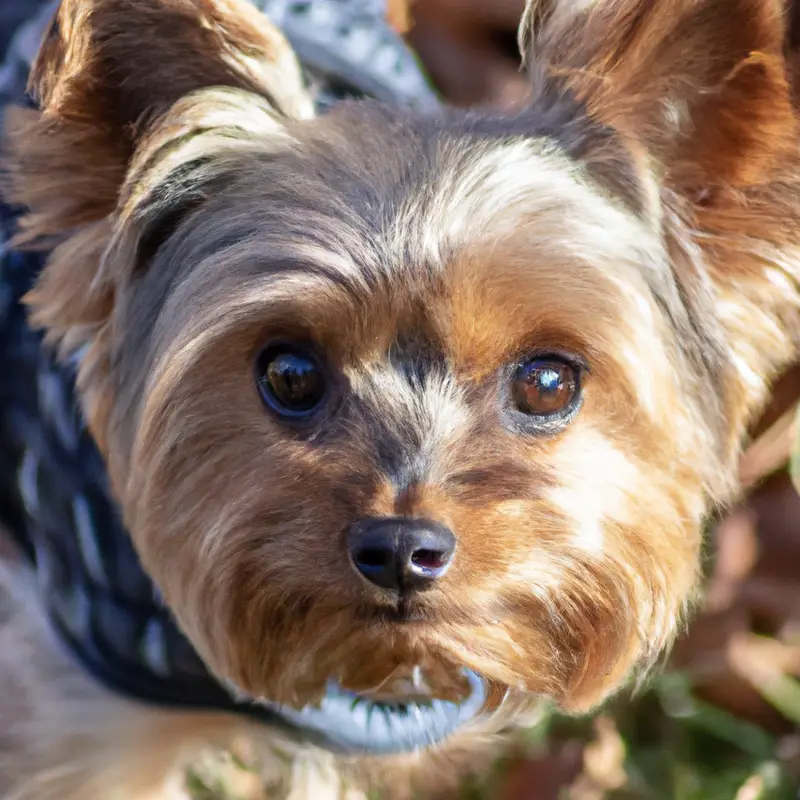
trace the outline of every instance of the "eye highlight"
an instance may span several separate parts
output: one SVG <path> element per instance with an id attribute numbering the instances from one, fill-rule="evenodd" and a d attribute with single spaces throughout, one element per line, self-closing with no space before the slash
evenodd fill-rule
<path id="1" fill-rule="evenodd" d="M 536 357 L 519 365 L 512 375 L 510 391 L 512 402 L 517 411 L 537 421 L 551 424 L 569 420 L 580 407 L 581 395 L 581 368 L 564 358 L 553 356 Z"/>
<path id="2" fill-rule="evenodd" d="M 308 349 L 288 344 L 270 346 L 261 352 L 256 361 L 256 380 L 260 395 L 264 403 L 272 410 L 281 416 L 295 418 L 304 418 L 313 414 L 322 404 L 326 395 L 327 383 L 324 370 L 317 357 Z"/>

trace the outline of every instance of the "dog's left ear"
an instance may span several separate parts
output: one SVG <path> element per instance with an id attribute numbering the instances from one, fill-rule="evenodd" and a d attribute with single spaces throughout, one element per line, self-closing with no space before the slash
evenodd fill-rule
<path id="1" fill-rule="evenodd" d="M 763 182 L 783 156 L 797 148 L 796 127 L 784 55 L 787 36 L 786 4 L 778 0 L 528 0 L 519 38 L 536 93 L 553 90 L 554 84 L 570 91 L 585 104 L 591 116 L 644 144 L 662 183 L 690 195 L 720 186 L 741 188 Z"/>
<path id="2" fill-rule="evenodd" d="M 731 474 L 745 429 L 768 396 L 770 382 L 800 354 L 799 236 L 800 204 L 800 140 L 791 82 L 798 77 L 790 61 L 793 43 L 785 0 L 529 0 L 520 38 L 534 90 L 534 103 L 547 104 L 568 97 L 586 116 L 615 130 L 653 191 L 653 218 L 669 251 L 671 275 L 679 289 L 672 321 L 685 317 L 680 338 L 699 377 L 698 392 L 722 399 L 716 425 Z"/>

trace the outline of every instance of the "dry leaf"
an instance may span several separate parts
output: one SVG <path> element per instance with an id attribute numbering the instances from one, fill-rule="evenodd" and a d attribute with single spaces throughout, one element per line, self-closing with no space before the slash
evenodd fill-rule
<path id="1" fill-rule="evenodd" d="M 798 424 L 798 418 L 800 418 L 800 406 L 794 411 L 793 424 L 791 454 L 789 465 L 789 472 L 792 483 L 795 489 L 800 492 L 800 424 Z"/>
<path id="2" fill-rule="evenodd" d="M 756 515 L 748 509 L 738 509 L 722 520 L 717 527 L 715 537 L 717 544 L 717 554 L 714 571 L 708 586 L 706 596 L 706 611 L 717 612 L 731 607 L 737 598 L 740 588 L 750 574 L 758 556 L 759 547 L 756 526 Z"/>
<path id="3" fill-rule="evenodd" d="M 413 25 L 411 10 L 411 4 L 414 0 L 387 0 L 387 19 L 394 30 L 401 35 L 407 33 Z"/>
<path id="4" fill-rule="evenodd" d="M 594 723 L 596 739 L 584 749 L 584 768 L 581 774 L 569 789 L 568 796 L 571 800 L 602 800 L 609 791 L 621 788 L 626 784 L 627 777 L 624 765 L 626 753 L 625 745 L 612 718 L 605 716 L 599 716 Z"/>
<path id="5" fill-rule="evenodd" d="M 800 683 L 795 677 L 800 671 L 800 647 L 788 645 L 774 639 L 769 639 L 752 634 L 735 636 L 731 641 L 729 651 L 730 663 L 735 672 L 745 679 L 787 719 L 800 726 Z"/>
<path id="6" fill-rule="evenodd" d="M 785 413 L 747 448 L 740 461 L 739 467 L 740 481 L 743 488 L 747 489 L 777 470 L 783 468 L 800 446 L 798 439 L 795 422 L 797 411 L 794 407 Z"/>

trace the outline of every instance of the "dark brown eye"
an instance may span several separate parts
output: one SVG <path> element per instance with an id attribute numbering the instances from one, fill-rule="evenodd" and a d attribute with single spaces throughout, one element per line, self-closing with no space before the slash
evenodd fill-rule
<path id="1" fill-rule="evenodd" d="M 552 358 L 537 358 L 520 365 L 514 374 L 511 388 L 513 402 L 519 411 L 527 415 L 549 418 L 562 416 L 574 408 L 579 399 L 580 377 L 578 368 L 568 362 Z"/>
<path id="2" fill-rule="evenodd" d="M 315 411 L 321 404 L 326 394 L 326 382 L 323 369 L 316 357 L 308 351 L 291 346 L 278 346 L 268 348 L 262 352 L 258 358 L 256 366 L 258 387 L 262 398 L 267 405 L 280 415 L 292 417 L 306 417 Z"/>

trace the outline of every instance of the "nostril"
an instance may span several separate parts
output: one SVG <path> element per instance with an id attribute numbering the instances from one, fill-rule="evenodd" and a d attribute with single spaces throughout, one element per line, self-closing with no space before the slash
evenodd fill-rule
<path id="1" fill-rule="evenodd" d="M 429 570 L 435 570 L 443 568 L 448 561 L 447 554 L 448 553 L 429 549 L 420 549 L 413 552 L 411 559 L 412 565 L 419 568 Z"/>
<path id="2" fill-rule="evenodd" d="M 385 549 L 373 548 L 366 548 L 356 553 L 355 560 L 361 565 L 372 568 L 382 568 L 387 566 L 393 561 L 393 553 Z"/>

